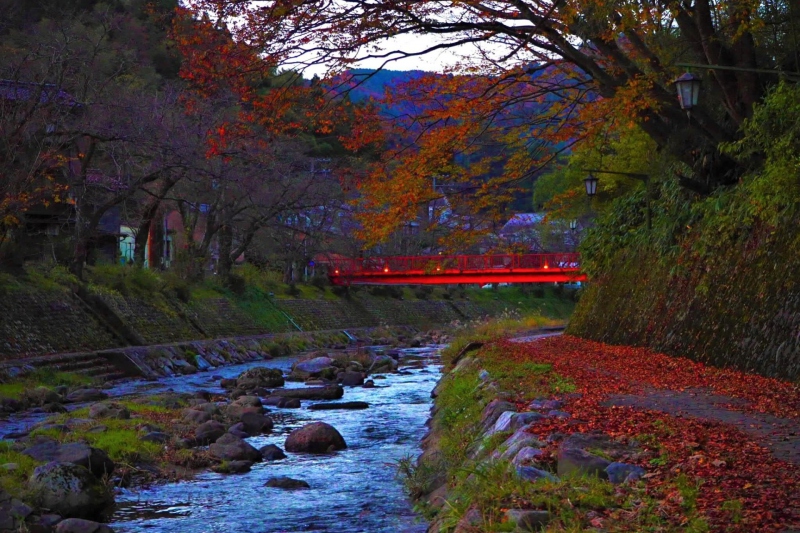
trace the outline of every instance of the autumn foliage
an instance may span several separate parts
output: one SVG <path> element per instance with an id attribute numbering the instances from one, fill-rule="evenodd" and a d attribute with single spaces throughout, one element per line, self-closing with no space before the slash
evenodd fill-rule
<path id="1" fill-rule="evenodd" d="M 488 353 L 520 364 L 530 362 L 551 364 L 555 373 L 574 383 L 577 393 L 565 395 L 569 419 L 552 419 L 534 425 L 532 431 L 543 438 L 555 432 L 602 432 L 618 438 L 635 440 L 646 452 L 639 461 L 648 472 L 645 478 L 648 493 L 659 502 L 657 512 L 676 527 L 689 527 L 688 500 L 691 494 L 693 512 L 706 521 L 711 530 L 728 532 L 781 531 L 800 525 L 800 468 L 797 454 L 770 448 L 796 433 L 800 414 L 800 388 L 794 384 L 728 369 L 721 369 L 639 348 L 609 345 L 564 336 L 527 343 L 502 342 Z M 641 398 L 660 393 L 693 394 L 712 398 L 719 405 L 707 416 L 690 416 L 675 409 L 652 410 L 635 405 L 614 406 L 614 400 L 623 395 L 635 395 Z M 598 525 L 616 530 L 620 523 L 635 523 L 638 509 L 610 511 L 599 517 Z M 737 412 L 757 417 L 764 422 L 757 426 L 748 425 L 744 431 L 734 425 Z"/>

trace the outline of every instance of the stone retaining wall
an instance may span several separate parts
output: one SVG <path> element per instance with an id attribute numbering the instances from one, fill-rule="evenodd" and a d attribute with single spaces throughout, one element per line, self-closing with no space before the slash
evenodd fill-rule
<path id="1" fill-rule="evenodd" d="M 35 354 L 81 351 L 88 351 L 118 346 L 122 343 L 109 331 L 88 311 L 80 300 L 67 290 L 35 290 L 22 289 L 0 293 L 0 359 L 20 357 Z"/>
<path id="2" fill-rule="evenodd" d="M 146 300 L 108 290 L 82 290 L 79 296 L 64 288 L 42 289 L 31 286 L 0 293 L 0 360 L 6 360 L 60 353 L 97 351 L 124 346 L 169 344 L 205 339 L 240 337 L 295 331 L 293 321 L 304 331 L 337 330 L 374 327 L 384 325 L 407 325 L 425 329 L 458 321 L 463 321 L 501 314 L 506 306 L 503 302 L 472 302 L 461 300 L 418 300 L 406 301 L 361 294 L 351 299 L 323 300 L 296 299 L 258 300 L 247 303 L 259 309 L 261 305 L 273 307 L 268 322 L 261 323 L 233 301 L 222 297 L 193 300 L 187 304 L 159 293 Z"/>

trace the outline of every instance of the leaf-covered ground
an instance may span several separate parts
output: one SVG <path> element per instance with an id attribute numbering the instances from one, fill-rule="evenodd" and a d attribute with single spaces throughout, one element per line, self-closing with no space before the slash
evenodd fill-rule
<path id="1" fill-rule="evenodd" d="M 502 341 L 494 353 L 516 364 L 552 364 L 553 372 L 565 378 L 566 400 L 565 410 L 572 415 L 570 419 L 555 419 L 533 426 L 536 434 L 544 437 L 558 431 L 566 433 L 600 431 L 613 436 L 634 439 L 644 450 L 637 462 L 649 472 L 646 476 L 648 495 L 658 502 L 657 512 L 674 526 L 703 530 L 726 532 L 782 532 L 800 528 L 800 482 L 799 445 L 800 386 L 734 370 L 717 368 L 639 348 L 612 346 L 564 335 L 525 343 Z M 603 512 L 592 523 L 601 530 L 616 531 L 622 523 L 635 521 L 638 510 L 616 510 Z M 519 381 L 520 404 L 528 402 L 525 380 Z"/>

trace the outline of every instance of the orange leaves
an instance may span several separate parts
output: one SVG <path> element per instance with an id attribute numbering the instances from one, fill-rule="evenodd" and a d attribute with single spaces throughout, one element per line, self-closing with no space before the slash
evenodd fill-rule
<path id="1" fill-rule="evenodd" d="M 535 425 L 532 431 L 543 438 L 554 432 L 602 432 L 624 440 L 634 439 L 645 452 L 632 460 L 645 468 L 648 494 L 659 500 L 663 516 L 677 527 L 688 527 L 695 513 L 708 522 L 711 531 L 742 532 L 775 532 L 800 527 L 800 465 L 777 458 L 765 445 L 771 437 L 766 430 L 748 428 L 747 434 L 736 426 L 711 419 L 710 408 L 718 411 L 717 418 L 736 421 L 737 412 L 763 412 L 782 417 L 782 425 L 797 426 L 800 387 L 790 383 L 732 370 L 710 367 L 685 359 L 655 353 L 648 349 L 608 345 L 566 336 L 524 344 L 502 342 L 502 357 L 518 362 L 550 363 L 555 373 L 574 382 L 579 396 L 567 396 L 565 410 L 571 413 L 571 419 L 551 419 Z M 658 398 L 661 403 L 658 411 L 642 407 L 635 401 L 625 406 L 608 404 L 613 395 L 640 395 L 625 398 Z M 699 399 L 693 403 L 690 394 L 717 402 L 725 396 L 731 405 L 710 406 Z M 663 402 L 676 402 L 689 416 L 677 409 L 668 409 Z"/>

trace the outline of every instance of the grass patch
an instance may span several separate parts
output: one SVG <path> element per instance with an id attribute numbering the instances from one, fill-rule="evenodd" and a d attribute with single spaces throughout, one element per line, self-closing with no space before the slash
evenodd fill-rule
<path id="1" fill-rule="evenodd" d="M 26 391 L 42 386 L 49 388 L 54 388 L 60 386 L 74 387 L 89 386 L 93 385 L 94 381 L 89 377 L 78 374 L 65 372 L 61 372 L 48 369 L 39 369 L 34 372 L 28 374 L 21 378 L 12 380 L 6 383 L 0 383 L 0 397 L 4 398 L 21 399 Z"/>
<path id="2" fill-rule="evenodd" d="M 12 442 L 8 441 L 0 441 L 0 466 L 10 463 L 17 464 L 16 470 L 7 470 L 0 467 L 0 489 L 1 489 L 16 497 L 27 499 L 27 495 L 25 487 L 26 482 L 32 474 L 34 469 L 41 464 L 33 459 L 12 449 Z"/>

